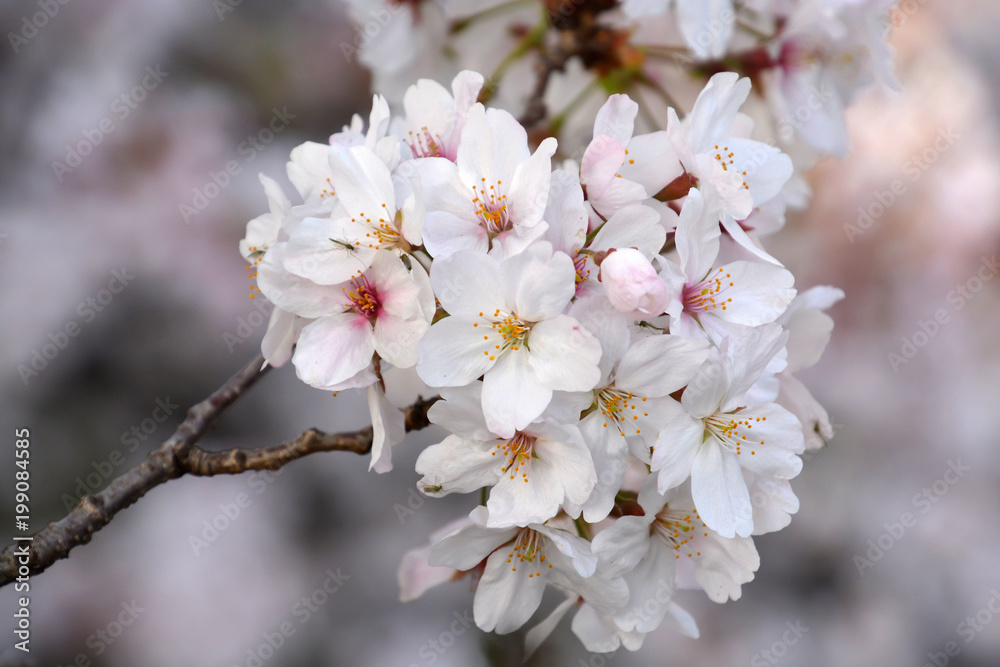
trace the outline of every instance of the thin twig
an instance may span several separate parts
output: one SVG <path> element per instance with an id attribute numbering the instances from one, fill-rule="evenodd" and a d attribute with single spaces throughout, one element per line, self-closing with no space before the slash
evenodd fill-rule
<path id="1" fill-rule="evenodd" d="M 278 446 L 251 450 L 235 449 L 215 452 L 203 450 L 195 445 L 222 412 L 243 395 L 269 368 L 262 368 L 264 360 L 258 356 L 209 397 L 191 408 L 172 436 L 149 454 L 143 462 L 115 479 L 102 492 L 84 497 L 65 518 L 51 523 L 34 535 L 32 541 L 8 546 L 0 554 L 0 588 L 22 575 L 40 573 L 59 560 L 67 557 L 72 549 L 90 541 L 94 533 L 104 527 L 119 513 L 157 486 L 186 474 L 201 476 L 237 474 L 251 470 L 275 470 L 292 461 L 312 453 L 326 451 L 344 451 L 365 454 L 371 450 L 373 433 L 371 427 L 348 433 L 328 434 L 311 428 L 293 440 Z M 421 429 L 429 425 L 427 410 L 437 397 L 419 401 L 405 410 L 406 431 Z"/>

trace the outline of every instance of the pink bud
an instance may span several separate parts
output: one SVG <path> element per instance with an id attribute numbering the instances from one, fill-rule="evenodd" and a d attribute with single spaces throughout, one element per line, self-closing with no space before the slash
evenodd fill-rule
<path id="1" fill-rule="evenodd" d="M 637 318 L 658 316 L 664 312 L 669 302 L 669 291 L 667 286 L 644 255 L 637 250 L 630 248 L 614 250 L 604 259 L 600 266 L 600 280 L 611 303 L 618 311 Z"/>

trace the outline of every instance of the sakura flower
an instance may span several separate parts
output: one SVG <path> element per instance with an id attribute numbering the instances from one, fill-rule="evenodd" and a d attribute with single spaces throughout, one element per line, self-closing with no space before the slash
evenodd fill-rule
<path id="1" fill-rule="evenodd" d="M 678 223 L 675 240 L 680 266 L 667 265 L 667 273 L 673 276 L 673 299 L 666 309 L 671 316 L 671 332 L 689 336 L 706 335 L 717 341 L 728 333 L 730 324 L 756 326 L 775 321 L 795 296 L 793 275 L 782 267 L 769 263 L 740 260 L 717 266 L 720 243 L 720 228 L 703 194 L 692 187 L 685 201 Z"/>
<path id="2" fill-rule="evenodd" d="M 597 334 L 604 350 L 601 362 L 601 378 L 593 392 L 593 410 L 580 421 L 580 427 L 598 471 L 598 480 L 593 493 L 582 508 L 587 522 L 595 523 L 606 518 L 613 506 L 615 494 L 620 490 L 627 463 L 629 444 L 636 443 L 637 450 L 651 445 L 666 419 L 666 411 L 669 394 L 681 388 L 692 378 L 706 358 L 709 348 L 705 341 L 670 335 L 656 335 L 638 339 L 629 346 L 627 332 L 603 323 Z"/>
<path id="3" fill-rule="evenodd" d="M 718 207 L 721 222 L 728 233 L 749 251 L 769 261 L 775 261 L 751 242 L 737 221 L 747 218 L 755 206 L 764 203 L 778 194 L 793 172 L 791 159 L 775 147 L 745 137 L 752 126 L 750 119 L 738 112 L 751 90 L 750 80 L 731 72 L 722 72 L 713 76 L 699 95 L 689 115 L 681 123 L 674 110 L 670 108 L 667 133 L 685 171 L 697 179 L 700 188 L 707 189 L 714 195 L 707 200 Z"/>
<path id="4" fill-rule="evenodd" d="M 417 460 L 416 471 L 423 476 L 417 487 L 435 498 L 454 492 L 468 493 L 484 487 L 492 487 L 487 505 L 489 512 L 488 527 L 497 527 L 541 523 L 555 516 L 564 502 L 582 505 L 590 495 L 597 478 L 589 452 L 576 425 L 561 423 L 543 413 L 543 420 L 533 422 L 507 439 L 490 432 L 482 414 L 482 383 L 476 382 L 466 387 L 442 390 L 444 401 L 434 404 L 428 415 L 432 422 L 444 426 L 453 433 L 442 442 L 425 449 Z"/>
<path id="5" fill-rule="evenodd" d="M 401 133 L 413 157 L 441 157 L 455 161 L 467 114 L 475 103 L 484 81 L 483 75 L 466 70 L 459 73 L 453 80 L 451 93 L 433 79 L 421 79 L 407 90 L 403 103 L 406 114 L 405 131 Z"/>
<path id="6" fill-rule="evenodd" d="M 275 263 L 265 262 L 261 267 L 261 287 L 266 296 L 279 307 L 304 317 L 316 318 L 301 331 L 292 361 L 300 378 L 307 384 L 332 391 L 370 385 L 376 379 L 370 370 L 373 353 L 396 367 L 411 367 L 416 363 L 417 343 L 428 327 L 433 309 L 429 284 L 422 268 L 414 261 L 409 271 L 392 252 L 377 251 L 369 269 L 342 285 L 318 285 L 279 269 L 281 244 L 271 250 L 276 256 Z"/>
<path id="7" fill-rule="evenodd" d="M 423 212 L 417 194 L 397 186 L 384 162 L 371 150 L 363 146 L 348 148 L 333 146 L 330 162 L 333 173 L 333 182 L 337 195 L 337 208 L 331 218 L 307 217 L 291 232 L 284 258 L 284 267 L 291 272 L 318 284 L 329 285 L 340 283 L 358 275 L 370 266 L 379 250 L 391 250 L 399 254 L 408 251 L 411 244 L 419 244 Z"/>
<path id="8" fill-rule="evenodd" d="M 667 133 L 662 131 L 633 137 L 635 119 L 639 106 L 625 94 L 611 95 L 598 113 L 594 125 L 594 138 L 584 153 L 580 167 L 580 179 L 585 187 L 588 201 L 605 220 L 625 205 L 640 203 L 657 192 L 684 172 L 677 158 Z"/>
<path id="9" fill-rule="evenodd" d="M 561 528 L 537 524 L 522 527 L 486 528 L 488 510 L 480 505 L 471 513 L 473 525 L 458 530 L 433 546 L 428 561 L 431 565 L 452 567 L 458 570 L 470 570 L 485 561 L 485 567 L 477 588 L 473 608 L 476 623 L 482 630 L 506 634 L 519 628 L 527 621 L 539 606 L 546 584 L 551 583 L 563 589 L 572 591 L 603 608 L 611 608 L 624 602 L 629 594 L 622 579 L 608 580 L 593 576 L 598 562 L 587 541 Z"/>
<path id="10" fill-rule="evenodd" d="M 773 403 L 748 406 L 745 402 L 749 390 L 784 345 L 787 336 L 777 324 L 753 328 L 743 337 L 723 340 L 717 355 L 707 360 L 683 393 L 680 404 L 672 403 L 666 426 L 659 434 L 651 457 L 651 469 L 658 472 L 659 491 L 663 493 L 680 485 L 690 476 L 692 497 L 703 521 L 723 537 L 748 536 L 753 532 L 752 504 L 742 470 L 788 479 L 797 475 L 803 466 L 798 455 L 804 450 L 801 425 L 792 413 Z"/>
<path id="11" fill-rule="evenodd" d="M 640 491 L 637 501 L 645 515 L 621 517 L 595 537 L 592 546 L 600 561 L 605 576 L 624 575 L 633 597 L 618 618 L 621 628 L 647 632 L 659 625 L 656 618 L 629 617 L 629 607 L 643 609 L 646 599 L 661 581 L 670 582 L 679 581 L 681 586 L 701 588 L 715 602 L 721 603 L 741 597 L 741 585 L 750 581 L 759 565 L 759 559 L 751 537 L 724 538 L 710 529 L 700 518 L 686 483 L 664 494 L 658 493 L 656 475 L 651 475 Z"/>
<path id="12" fill-rule="evenodd" d="M 562 314 L 575 292 L 575 269 L 568 255 L 552 251 L 550 243 L 538 242 L 521 253 L 503 260 L 471 251 L 460 251 L 434 262 L 430 281 L 443 308 L 451 315 L 434 324 L 420 342 L 417 372 L 428 385 L 438 387 L 464 386 L 483 375 L 482 407 L 489 430 L 507 439 L 541 415 L 551 400 L 553 391 L 589 391 L 598 380 L 601 349 L 596 338 L 571 317 Z"/>
<path id="13" fill-rule="evenodd" d="M 442 157 L 424 158 L 416 165 L 426 198 L 427 217 L 423 233 L 425 247 L 437 260 L 460 250 L 474 250 L 484 253 L 493 248 L 503 256 L 518 253 L 546 230 L 542 220 L 550 182 L 550 159 L 556 148 L 556 140 L 544 139 L 533 154 L 529 152 L 526 132 L 510 113 L 496 109 L 487 110 L 477 103 L 468 112 L 454 162 Z"/>

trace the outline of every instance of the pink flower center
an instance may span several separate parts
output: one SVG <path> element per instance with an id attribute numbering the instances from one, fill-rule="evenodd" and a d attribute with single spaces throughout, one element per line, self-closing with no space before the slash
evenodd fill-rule
<path id="1" fill-rule="evenodd" d="M 730 274 L 719 268 L 717 272 L 711 273 L 703 280 L 697 283 L 685 285 L 683 292 L 683 301 L 684 309 L 691 313 L 706 312 L 720 308 L 724 311 L 727 310 L 727 305 L 732 302 L 732 298 L 725 298 L 721 295 L 730 287 L 735 286 Z"/>
<path id="2" fill-rule="evenodd" d="M 348 299 L 348 310 L 352 310 L 357 313 L 364 316 L 370 320 L 374 320 L 377 316 L 380 305 L 377 293 L 374 286 L 370 284 L 366 277 L 362 276 L 351 281 L 354 290 L 348 291 L 346 286 L 342 288 Z"/>

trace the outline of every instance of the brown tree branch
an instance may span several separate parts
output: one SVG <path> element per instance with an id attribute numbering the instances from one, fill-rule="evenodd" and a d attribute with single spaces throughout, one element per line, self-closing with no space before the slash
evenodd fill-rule
<path id="1" fill-rule="evenodd" d="M 191 408 L 172 436 L 149 454 L 143 462 L 115 479 L 102 492 L 84 497 L 65 518 L 51 523 L 34 535 L 32 541 L 23 541 L 5 548 L 0 555 L 0 588 L 24 574 L 40 573 L 59 560 L 67 557 L 72 549 L 90 541 L 94 533 L 108 524 L 117 513 L 131 505 L 156 486 L 184 475 L 206 476 L 242 473 L 251 470 L 275 470 L 294 460 L 315 452 L 346 451 L 364 455 L 371 450 L 373 434 L 371 427 L 348 433 L 328 434 L 311 428 L 293 440 L 277 446 L 250 450 L 205 451 L 195 445 L 222 412 L 243 395 L 269 368 L 262 368 L 265 359 L 258 356 L 210 396 Z M 437 397 L 417 402 L 405 410 L 406 431 L 428 427 L 427 411 Z"/>

